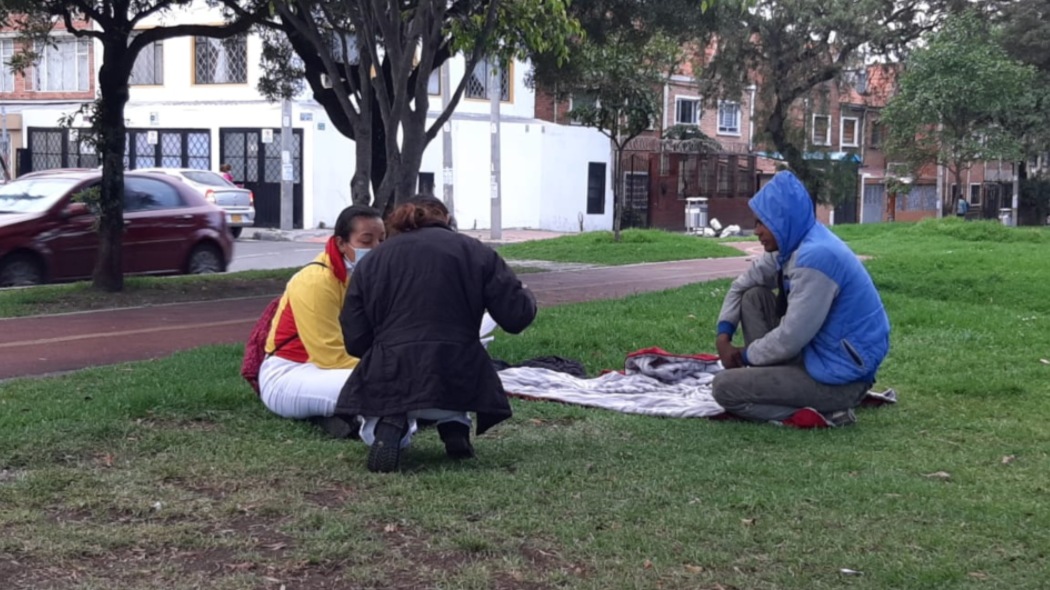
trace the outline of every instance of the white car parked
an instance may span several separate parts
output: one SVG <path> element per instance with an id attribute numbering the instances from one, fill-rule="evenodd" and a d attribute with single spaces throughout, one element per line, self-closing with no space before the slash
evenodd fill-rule
<path id="1" fill-rule="evenodd" d="M 141 168 L 136 171 L 158 172 L 177 177 L 202 194 L 205 198 L 225 211 L 227 224 L 234 238 L 240 237 L 244 227 L 251 227 L 255 220 L 254 197 L 252 191 L 236 186 L 217 173 L 209 170 L 170 168 Z"/>

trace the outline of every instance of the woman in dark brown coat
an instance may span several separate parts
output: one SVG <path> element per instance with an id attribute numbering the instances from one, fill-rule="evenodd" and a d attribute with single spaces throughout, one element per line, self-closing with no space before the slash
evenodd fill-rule
<path id="1" fill-rule="evenodd" d="M 519 333 L 533 321 L 537 310 L 534 297 L 497 253 L 477 240 L 457 233 L 449 228 L 450 215 L 442 202 L 432 197 L 417 197 L 393 211 L 387 223 L 391 237 L 357 265 L 340 318 L 347 352 L 361 359 L 343 389 L 337 405 L 337 412 L 363 416 L 362 439 L 371 446 L 367 465 L 370 471 L 389 472 L 398 468 L 401 448 L 407 445 L 419 419 L 434 421 L 450 458 L 473 458 L 468 412 L 476 412 L 478 435 L 511 416 L 511 409 L 500 380 L 478 335 L 485 310 L 506 332 Z"/>

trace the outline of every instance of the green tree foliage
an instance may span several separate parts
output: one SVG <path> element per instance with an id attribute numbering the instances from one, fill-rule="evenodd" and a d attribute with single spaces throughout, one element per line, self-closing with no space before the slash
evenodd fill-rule
<path id="1" fill-rule="evenodd" d="M 270 24 L 284 32 L 288 43 L 301 60 L 303 72 L 291 72 L 291 76 L 304 75 L 315 99 L 322 105 L 338 130 L 356 143 L 356 166 L 351 188 L 354 201 L 385 208 L 412 195 L 424 150 L 452 115 L 480 59 L 499 63 L 540 51 L 563 60 L 567 52 L 566 39 L 579 31 L 567 12 L 568 0 L 416 0 L 401 3 L 401 10 L 390 10 L 387 0 L 282 0 L 275 2 L 277 19 Z M 427 86 L 432 73 L 458 52 L 466 57 L 466 74 L 454 86 L 449 104 L 428 122 L 431 98 Z M 276 98 L 292 87 L 271 81 L 289 77 L 286 61 L 274 60 L 267 69 L 268 95 Z"/>
<path id="2" fill-rule="evenodd" d="M 614 220 L 613 225 L 614 239 L 619 242 L 625 196 L 624 180 L 621 168 L 623 152 L 627 143 L 654 125 L 662 112 L 662 87 L 678 62 L 681 51 L 680 46 L 672 40 L 662 37 L 653 37 L 640 48 L 628 43 L 618 43 L 612 35 L 608 44 L 583 44 L 572 56 L 577 77 L 572 86 L 561 85 L 561 91 L 574 97 L 573 106 L 568 116 L 582 125 L 596 129 L 611 139 L 615 156 L 613 167 Z"/>
<path id="3" fill-rule="evenodd" d="M 144 48 L 157 41 L 182 36 L 201 36 L 225 38 L 246 32 L 255 21 L 268 13 L 268 0 L 223 0 L 229 21 L 223 25 L 183 25 L 155 26 L 136 31 L 145 19 L 187 7 L 193 0 L 0 0 L 0 22 L 20 33 L 23 48 L 9 65 L 16 70 L 23 71 L 34 64 L 39 57 L 39 48 L 54 42 L 53 35 L 64 30 L 76 38 L 96 40 L 101 46 L 102 54 L 94 59 L 100 64 L 97 82 L 98 98 L 90 107 L 94 136 L 88 140 L 98 150 L 102 164 L 102 182 L 97 204 L 100 245 L 93 275 L 93 287 L 107 291 L 119 291 L 123 289 L 122 254 L 124 172 L 126 133 L 124 110 L 129 97 L 128 81 L 137 56 Z"/>
<path id="4" fill-rule="evenodd" d="M 719 23 L 715 32 L 707 36 L 706 41 L 716 48 L 715 55 L 699 69 L 700 82 L 710 88 L 709 101 L 728 96 L 739 96 L 747 85 L 756 84 L 758 91 L 755 119 L 759 137 L 770 142 L 817 198 L 824 193 L 822 168 L 805 159 L 805 139 L 802 100 L 814 97 L 825 84 L 842 81 L 844 72 L 863 66 L 868 57 L 880 55 L 902 56 L 921 34 L 935 27 L 946 14 L 967 3 L 963 0 L 908 0 L 889 2 L 882 0 L 854 0 L 847 2 L 830 2 L 826 0 L 755 0 L 743 9 L 739 5 L 714 3 Z"/>
<path id="5" fill-rule="evenodd" d="M 1032 104 L 1032 88 L 1037 78 L 1034 69 L 1011 58 L 998 43 L 995 34 L 978 14 L 968 12 L 952 17 L 941 30 L 930 36 L 926 45 L 911 56 L 899 81 L 899 90 L 882 112 L 881 120 L 888 131 L 884 148 L 889 158 L 904 163 L 913 171 L 932 163 L 946 165 L 957 186 L 963 186 L 961 173 L 975 161 L 993 159 L 1018 160 L 1024 155 L 1023 141 L 1013 127 L 1025 117 Z"/>
<path id="6" fill-rule="evenodd" d="M 1002 36 L 1002 45 L 1010 55 L 1019 60 L 1034 66 L 1045 74 L 1050 74 L 1050 0 L 1012 0 L 1005 3 L 1001 10 Z"/>

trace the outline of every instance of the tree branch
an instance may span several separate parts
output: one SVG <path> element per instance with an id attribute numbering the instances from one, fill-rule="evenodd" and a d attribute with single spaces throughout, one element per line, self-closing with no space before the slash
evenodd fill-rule
<path id="1" fill-rule="evenodd" d="M 77 38 L 93 38 L 101 40 L 103 37 L 102 31 L 97 31 L 89 29 L 77 29 L 73 21 L 72 14 L 68 11 L 64 11 L 61 16 L 65 27 L 67 31 Z"/>

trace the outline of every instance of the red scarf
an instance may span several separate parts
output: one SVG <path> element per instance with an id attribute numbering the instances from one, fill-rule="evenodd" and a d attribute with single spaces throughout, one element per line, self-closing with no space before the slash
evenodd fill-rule
<path id="1" fill-rule="evenodd" d="M 347 271 L 343 254 L 339 249 L 336 242 L 336 236 L 331 236 L 326 243 L 325 251 L 328 256 L 331 269 L 334 275 L 340 282 L 345 284 L 347 281 Z"/>

